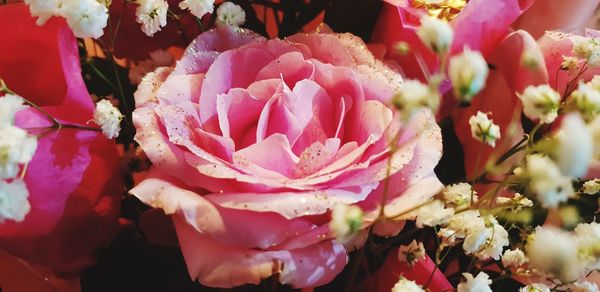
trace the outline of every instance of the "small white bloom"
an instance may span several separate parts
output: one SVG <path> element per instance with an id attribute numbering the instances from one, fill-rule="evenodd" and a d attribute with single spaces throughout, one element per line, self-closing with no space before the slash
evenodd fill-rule
<path id="1" fill-rule="evenodd" d="M 9 125 L 0 126 L 0 178 L 11 178 L 17 175 L 19 168 L 19 164 L 24 164 L 29 162 L 32 158 L 37 147 L 37 141 L 35 137 L 30 135 L 23 129 Z"/>
<path id="2" fill-rule="evenodd" d="M 469 122 L 471 129 L 472 137 L 477 140 L 487 144 L 491 146 L 491 147 L 495 147 L 495 143 L 497 139 L 499 139 L 501 135 L 499 126 L 494 124 L 493 121 L 488 118 L 487 114 L 478 111 L 477 114 L 470 117 Z"/>
<path id="3" fill-rule="evenodd" d="M 578 57 L 586 60 L 590 58 L 593 52 L 596 48 L 598 46 L 594 39 L 588 38 L 584 38 L 583 37 L 575 41 L 573 47 L 573 53 Z"/>
<path id="4" fill-rule="evenodd" d="M 587 281 L 583 281 L 585 282 L 578 282 L 574 284 L 573 285 L 571 288 L 571 292 L 597 292 L 599 291 L 598 287 L 595 283 Z"/>
<path id="5" fill-rule="evenodd" d="M 421 41 L 431 50 L 436 53 L 442 53 L 447 51 L 452 42 L 453 38 L 453 30 L 451 26 L 446 21 L 435 18 L 427 16 L 421 17 L 421 25 L 417 30 L 417 34 Z"/>
<path id="6" fill-rule="evenodd" d="M 464 278 L 465 276 L 466 282 L 459 283 L 457 287 L 457 292 L 492 292 L 492 291 L 489 285 L 493 282 L 485 272 L 480 272 L 476 277 L 469 273 L 463 273 Z"/>
<path id="7" fill-rule="evenodd" d="M 189 9 L 192 14 L 197 17 L 200 18 L 209 13 L 213 13 L 214 9 L 214 0 L 185 0 L 179 3 L 179 7 L 184 10 Z"/>
<path id="8" fill-rule="evenodd" d="M 167 22 L 168 3 L 163 0 L 139 0 L 136 2 L 140 5 L 136 9 L 136 21 L 142 25 L 142 30 L 147 36 L 152 37 L 156 32 L 160 31 L 162 27 L 166 26 Z"/>
<path id="9" fill-rule="evenodd" d="M 117 108 L 112 105 L 109 100 L 104 99 L 96 103 L 96 108 L 94 114 L 94 122 L 100 126 L 105 136 L 111 139 L 118 137 L 120 130 L 120 123 L 123 118 L 123 116 Z"/>
<path id="10" fill-rule="evenodd" d="M 425 258 L 426 253 L 422 242 L 417 243 L 414 239 L 410 244 L 406 245 L 401 245 L 398 249 L 398 260 L 401 262 L 406 263 L 411 266 L 416 262 L 420 260 Z"/>
<path id="11" fill-rule="evenodd" d="M 423 288 L 419 285 L 414 282 L 403 277 L 401 277 L 399 281 L 393 286 L 391 292 L 424 292 Z"/>
<path id="12" fill-rule="evenodd" d="M 8 94 L 0 97 L 0 126 L 12 124 L 14 119 L 14 115 L 19 111 L 27 107 L 23 103 L 23 99 L 19 96 L 11 94 Z"/>
<path id="13" fill-rule="evenodd" d="M 415 80 L 407 80 L 399 86 L 393 99 L 393 103 L 396 108 L 407 116 L 409 117 L 416 111 L 422 108 L 429 108 L 434 112 L 436 112 L 439 105 L 440 97 L 438 92 L 427 85 Z"/>
<path id="14" fill-rule="evenodd" d="M 531 207 L 533 206 L 533 202 L 519 193 L 515 193 L 515 194 L 512 198 L 510 197 L 497 197 L 495 202 L 499 205 L 511 205 L 514 210 L 518 211 L 525 207 Z"/>
<path id="15" fill-rule="evenodd" d="M 588 224 L 584 223 L 578 224 L 575 229 L 575 233 L 577 241 L 579 253 L 579 256 L 582 262 L 588 270 L 600 269 L 600 223 L 593 222 Z"/>
<path id="16" fill-rule="evenodd" d="M 584 183 L 581 191 L 586 194 L 591 195 L 593 195 L 599 192 L 600 192 L 600 179 L 595 178 L 595 179 L 587 181 Z"/>
<path id="17" fill-rule="evenodd" d="M 561 171 L 565 175 L 575 177 L 581 177 L 586 174 L 589 166 L 593 162 L 594 146 L 592 136 L 590 131 L 579 114 L 574 113 L 566 115 L 561 124 L 561 127 L 553 138 L 556 143 L 556 147 L 551 149 L 552 155 L 556 160 Z"/>
<path id="18" fill-rule="evenodd" d="M 589 83 L 580 82 L 577 89 L 569 96 L 569 101 L 582 115 L 588 119 L 590 119 L 600 112 L 600 91 L 597 90 Z"/>
<path id="19" fill-rule="evenodd" d="M 153 72 L 157 68 L 161 67 L 165 67 L 174 65 L 175 61 L 172 55 L 168 51 L 162 50 L 158 50 L 150 53 L 150 58 L 148 59 L 137 62 L 135 64 L 129 71 L 129 79 L 132 84 L 137 84 L 141 83 L 143 77 L 148 73 Z"/>
<path id="20" fill-rule="evenodd" d="M 485 221 L 482 219 L 478 210 L 468 210 L 463 212 L 458 213 L 451 217 L 446 227 L 441 229 L 438 235 L 444 239 L 447 244 L 453 244 L 456 239 L 462 239 L 466 237 L 470 230 L 473 230 L 485 228 Z"/>
<path id="21" fill-rule="evenodd" d="M 563 282 L 572 282 L 579 278 L 585 271 L 584 266 L 579 260 L 578 249 L 577 242 L 573 236 L 567 232 L 554 227 L 542 227 L 538 226 L 533 234 L 529 236 L 526 247 L 527 255 L 531 267 L 558 279 Z"/>
<path id="22" fill-rule="evenodd" d="M 600 91 L 600 75 L 596 75 L 591 79 L 593 80 L 589 81 L 589 85 L 594 89 Z"/>
<path id="23" fill-rule="evenodd" d="M 425 226 L 429 226 L 431 227 L 439 225 L 443 225 L 447 223 L 454 214 L 454 210 L 451 208 L 445 208 L 443 203 L 439 200 L 435 200 L 430 203 L 423 206 L 411 213 L 416 214 L 416 224 L 417 228 L 422 228 Z"/>
<path id="24" fill-rule="evenodd" d="M 332 210 L 331 219 L 329 226 L 330 229 L 334 234 L 338 241 L 343 242 L 347 240 L 359 230 L 363 220 L 363 212 L 361 208 L 354 205 L 336 204 Z"/>
<path id="25" fill-rule="evenodd" d="M 60 10 L 61 15 L 65 18 L 69 26 L 77 37 L 82 38 L 98 38 L 103 35 L 103 29 L 106 27 L 108 18 L 108 9 L 102 4 L 95 0 L 62 0 L 64 1 Z"/>
<path id="26" fill-rule="evenodd" d="M 597 43 L 596 46 L 589 57 L 587 61 L 588 66 L 591 68 L 595 68 L 600 67 L 600 45 L 599 47 Z"/>
<path id="27" fill-rule="evenodd" d="M 10 183 L 4 180 L 0 180 L 0 223 L 1 223 L 8 219 L 18 222 L 22 222 L 30 210 L 30 205 L 28 200 L 29 194 L 25 182 L 21 179 L 13 179 Z"/>
<path id="28" fill-rule="evenodd" d="M 551 291 L 550 288 L 545 285 L 541 283 L 535 283 L 526 286 L 519 289 L 519 292 L 549 292 Z"/>
<path id="29" fill-rule="evenodd" d="M 482 233 L 487 236 L 483 245 L 474 253 L 476 257 L 482 260 L 486 260 L 492 258 L 498 260 L 502 254 L 503 248 L 509 244 L 508 233 L 502 225 L 498 224 L 497 220 L 492 216 L 490 215 L 485 217 L 487 231 Z M 468 237 L 464 240 L 466 241 Z"/>
<path id="30" fill-rule="evenodd" d="M 518 248 L 514 250 L 506 250 L 503 255 L 502 258 L 502 264 L 506 267 L 518 267 L 524 264 L 527 260 L 524 253 L 519 249 Z"/>
<path id="31" fill-rule="evenodd" d="M 485 85 L 489 69 L 487 64 L 481 53 L 466 48 L 462 53 L 451 58 L 449 63 L 448 74 L 454 89 L 454 93 L 460 102 L 470 102 L 473 96 L 480 92 Z"/>
<path id="32" fill-rule="evenodd" d="M 550 123 L 554 121 L 558 114 L 558 109 L 560 101 L 560 94 L 545 83 L 544 85 L 534 86 L 528 86 L 523 93 L 518 95 L 523 104 L 523 110 L 525 115 L 532 120 L 540 120 L 541 123 Z"/>
<path id="33" fill-rule="evenodd" d="M 216 24 L 219 25 L 233 26 L 236 27 L 244 24 L 246 20 L 246 16 L 244 10 L 240 6 L 235 4 L 231 2 L 223 2 L 217 10 L 217 17 Z"/>
<path id="34" fill-rule="evenodd" d="M 556 207 L 559 203 L 567 201 L 570 196 L 574 195 L 574 191 L 572 187 L 571 178 L 562 175 L 559 168 L 549 157 L 537 154 L 527 156 L 525 174 L 529 179 L 528 189 L 535 194 L 543 207 L 550 208 Z"/>
<path id="35" fill-rule="evenodd" d="M 62 4 L 63 0 L 23 0 L 29 7 L 30 12 L 32 16 L 37 17 L 36 24 L 40 26 L 45 24 L 46 21 L 53 16 L 60 14 L 60 8 Z"/>
<path id="36" fill-rule="evenodd" d="M 463 183 L 465 182 L 451 185 L 445 187 L 442 192 L 446 203 L 452 205 L 456 207 L 462 207 L 471 205 L 471 203 L 477 203 L 478 199 L 477 192 L 474 191 L 469 183 Z"/>
<path id="37" fill-rule="evenodd" d="M 560 69 L 563 70 L 568 71 L 572 71 L 578 68 L 579 66 L 579 60 L 577 57 L 567 56 L 563 56 L 563 61 L 561 64 Z"/>

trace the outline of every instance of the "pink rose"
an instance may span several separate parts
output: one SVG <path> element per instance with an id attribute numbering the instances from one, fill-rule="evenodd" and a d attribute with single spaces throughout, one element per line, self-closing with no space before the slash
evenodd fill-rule
<path id="1" fill-rule="evenodd" d="M 77 268 L 90 263 L 89 254 L 107 241 L 115 231 L 122 192 L 119 158 L 115 144 L 103 136 L 101 132 L 66 129 L 52 130 L 38 138 L 38 147 L 32 160 L 28 165 L 25 180 L 29 191 L 30 211 L 22 222 L 6 221 L 0 224 L 0 248 L 31 262 L 56 268 Z M 11 29 L 0 30 L 0 38 L 6 40 L 0 47 L 0 76 L 12 90 L 40 106 L 56 118 L 65 123 L 84 125 L 93 118 L 94 105 L 83 81 L 76 39 L 66 23 L 62 19 L 53 18 L 42 27 L 36 25 L 25 4 L 10 4 L 0 7 L 0 25 Z M 51 125 L 47 118 L 32 108 L 17 113 L 16 125 L 23 128 L 47 127 Z"/>
<path id="2" fill-rule="evenodd" d="M 331 208 L 337 203 L 356 204 L 364 210 L 365 218 L 358 239 L 377 218 L 385 189 L 383 181 L 390 174 L 385 212 L 390 217 L 428 200 L 442 187 L 432 170 L 441 156 L 441 136 L 432 114 L 424 111 L 417 114 L 406 124 L 388 105 L 395 87 L 403 78 L 374 57 L 356 36 L 326 32 L 293 35 L 285 40 L 268 40 L 243 29 L 221 28 L 201 34 L 190 46 L 175 68 L 161 68 L 147 76 L 136 94 L 136 109 L 133 115 L 137 132 L 136 139 L 153 163 L 149 176 L 130 192 L 144 202 L 171 215 L 191 277 L 208 286 L 228 287 L 256 282 L 278 273 L 280 282 L 297 287 L 312 287 L 329 283 L 347 264 L 347 252 L 363 243 L 359 240 L 347 242 L 345 246 L 333 239 L 328 226 Z M 375 233 L 384 236 L 399 233 L 402 222 L 376 225 Z M 397 151 L 390 153 L 390 139 L 397 135 Z"/>

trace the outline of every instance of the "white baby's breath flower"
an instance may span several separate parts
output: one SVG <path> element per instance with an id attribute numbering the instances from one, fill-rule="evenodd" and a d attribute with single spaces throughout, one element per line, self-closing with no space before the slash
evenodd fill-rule
<path id="1" fill-rule="evenodd" d="M 518 249 L 512 250 L 506 250 L 503 255 L 502 258 L 502 264 L 506 267 L 518 267 L 524 264 L 527 260 L 525 256 L 524 252 L 517 248 Z"/>
<path id="2" fill-rule="evenodd" d="M 192 14 L 197 17 L 200 18 L 209 13 L 213 13 L 214 9 L 214 0 L 185 0 L 179 3 L 179 7 L 184 10 L 189 9 Z"/>
<path id="3" fill-rule="evenodd" d="M 419 285 L 414 282 L 403 277 L 401 277 L 397 283 L 393 286 L 391 292 L 424 292 L 423 288 Z"/>
<path id="4" fill-rule="evenodd" d="M 435 200 L 428 204 L 427 204 L 412 212 L 411 213 L 416 215 L 416 225 L 418 228 L 422 228 L 425 226 L 429 226 L 431 227 L 439 225 L 443 225 L 447 223 L 454 214 L 454 210 L 451 208 L 445 208 L 443 203 L 439 200 Z"/>
<path id="5" fill-rule="evenodd" d="M 573 49 L 572 49 L 574 54 L 578 57 L 587 60 L 592 54 L 598 45 L 595 41 L 594 39 L 584 38 L 580 38 L 574 42 Z"/>
<path id="6" fill-rule="evenodd" d="M 32 16 L 37 17 L 36 24 L 42 26 L 40 25 L 44 25 L 47 20 L 53 16 L 60 14 L 60 8 L 62 4 L 63 0 L 23 0 L 29 7 L 30 12 Z"/>
<path id="7" fill-rule="evenodd" d="M 476 257 L 482 260 L 486 260 L 492 258 L 498 260 L 502 254 L 503 248 L 509 244 L 508 233 L 502 225 L 498 224 L 497 220 L 493 216 L 489 215 L 485 217 L 486 224 L 486 228 L 490 231 L 484 233 L 487 237 L 483 245 L 474 253 Z"/>
<path id="8" fill-rule="evenodd" d="M 572 285 L 570 292 L 598 292 L 599 290 L 598 285 L 597 287 L 596 283 L 585 281 L 583 282 L 578 282 Z"/>
<path id="9" fill-rule="evenodd" d="M 451 185 L 445 187 L 442 192 L 446 203 L 452 205 L 456 207 L 462 207 L 471 205 L 471 203 L 477 203 L 478 199 L 477 192 L 474 191 L 469 183 L 463 183 L 465 182 Z"/>
<path id="10" fill-rule="evenodd" d="M 589 83 L 580 82 L 577 89 L 569 96 L 569 101 L 586 119 L 591 120 L 594 116 L 600 112 L 600 91 L 597 90 Z"/>
<path id="11" fill-rule="evenodd" d="M 550 288 L 545 285 L 541 283 L 535 283 L 526 286 L 519 289 L 519 292 L 551 292 Z"/>
<path id="12" fill-rule="evenodd" d="M 496 200 L 496 204 L 505 206 L 506 205 L 512 206 L 512 208 L 516 211 L 518 211 L 525 207 L 531 207 L 533 206 L 533 202 L 519 193 L 514 193 L 516 194 L 512 197 L 497 197 Z"/>
<path id="13" fill-rule="evenodd" d="M 485 221 L 482 219 L 478 210 L 468 210 L 456 214 L 450 218 L 446 227 L 441 229 L 438 235 L 443 238 L 446 243 L 450 245 L 454 243 L 458 239 L 464 239 L 467 235 L 470 230 L 479 229 L 485 228 Z"/>
<path id="14" fill-rule="evenodd" d="M 600 75 L 596 75 L 589 81 L 589 85 L 594 89 L 600 91 Z"/>
<path id="15" fill-rule="evenodd" d="M 494 124 L 493 121 L 488 118 L 487 114 L 478 111 L 477 114 L 470 117 L 469 122 L 471 129 L 472 137 L 477 140 L 487 144 L 491 146 L 491 147 L 495 147 L 496 140 L 500 138 L 500 130 L 499 126 Z"/>
<path id="16" fill-rule="evenodd" d="M 559 203 L 567 201 L 570 196 L 574 195 L 574 191 L 572 187 L 571 178 L 562 175 L 559 168 L 549 157 L 537 154 L 526 156 L 526 166 L 523 174 L 529 178 L 528 190 L 536 194 L 536 197 L 543 207 L 550 208 L 556 207 Z"/>
<path id="17" fill-rule="evenodd" d="M 485 85 L 489 69 L 487 64 L 481 53 L 466 48 L 462 53 L 451 58 L 449 62 L 448 74 L 454 89 L 455 96 L 460 100 L 458 101 L 467 103 L 471 101 L 472 97 L 481 91 Z"/>
<path id="18" fill-rule="evenodd" d="M 421 41 L 431 50 L 436 53 L 442 53 L 447 51 L 452 42 L 453 38 L 453 30 L 451 26 L 446 21 L 435 18 L 427 16 L 421 17 L 421 25 L 417 30 L 417 34 Z"/>
<path id="19" fill-rule="evenodd" d="M 30 211 L 30 205 L 28 200 L 29 194 L 25 182 L 21 178 L 17 179 L 13 179 L 10 183 L 4 180 L 0 180 L 0 224 L 6 220 L 12 220 L 20 223 Z"/>
<path id="20" fill-rule="evenodd" d="M 102 4 L 95 0 L 64 0 L 60 10 L 61 15 L 66 19 L 69 26 L 77 37 L 82 38 L 98 38 L 103 35 L 103 29 L 106 27 L 108 18 L 108 9 Z"/>
<path id="21" fill-rule="evenodd" d="M 593 195 L 599 192 L 600 192 L 600 179 L 595 178 L 595 179 L 587 181 L 584 183 L 581 191 L 586 194 L 591 195 Z"/>
<path id="22" fill-rule="evenodd" d="M 403 263 L 407 263 L 410 266 L 414 265 L 414 263 L 420 260 L 425 258 L 426 253 L 422 242 L 417 243 L 414 239 L 410 244 L 406 245 L 401 245 L 398 249 L 398 260 Z"/>
<path id="23" fill-rule="evenodd" d="M 435 112 L 436 112 L 439 105 L 440 97 L 438 91 L 416 80 L 407 80 L 401 84 L 400 84 L 392 101 L 395 107 L 405 115 L 409 117 L 418 110 L 422 108 L 428 108 Z"/>
<path id="24" fill-rule="evenodd" d="M 580 59 L 576 57 L 570 56 L 563 56 L 563 60 L 560 67 L 561 70 L 570 71 L 572 71 L 578 68 L 579 66 Z"/>
<path id="25" fill-rule="evenodd" d="M 136 0 L 139 5 L 136 9 L 136 21 L 142 25 L 142 30 L 147 36 L 152 37 L 156 32 L 160 31 L 162 27 L 166 26 L 167 22 L 168 3 L 163 0 Z"/>
<path id="26" fill-rule="evenodd" d="M 558 114 L 558 109 L 560 101 L 560 94 L 545 83 L 544 85 L 534 86 L 528 86 L 523 93 L 518 95 L 518 96 L 522 102 L 524 114 L 531 120 L 538 120 L 542 123 L 550 123 L 554 121 Z"/>
<path id="27" fill-rule="evenodd" d="M 588 271 L 600 269 L 600 224 L 595 222 L 591 223 L 582 223 L 577 225 L 575 229 L 576 240 L 577 242 L 580 260 L 585 266 Z"/>
<path id="28" fill-rule="evenodd" d="M 539 271 L 557 279 L 565 283 L 574 281 L 580 277 L 585 271 L 584 265 L 579 260 L 578 248 L 577 242 L 573 236 L 567 232 L 554 227 L 540 227 L 538 226 L 533 234 L 530 235 L 527 241 L 526 252 L 531 267 Z"/>
<path id="29" fill-rule="evenodd" d="M 556 143 L 554 149 L 549 150 L 557 162 L 561 172 L 565 175 L 573 177 L 580 177 L 586 174 L 589 165 L 593 162 L 594 146 L 592 136 L 590 131 L 579 114 L 573 113 L 565 116 L 561 123 L 561 127 L 553 138 Z"/>
<path id="30" fill-rule="evenodd" d="M 19 170 L 19 164 L 24 164 L 29 162 L 32 158 L 37 147 L 37 141 L 35 137 L 30 135 L 23 129 L 9 125 L 0 126 L 0 179 L 5 178 L 11 178 L 16 176 Z"/>
<path id="31" fill-rule="evenodd" d="M 0 126 L 4 125 L 8 125 L 12 124 L 14 119 L 14 115 L 19 111 L 27 107 L 23 104 L 24 100 L 19 96 L 11 94 L 8 94 L 0 97 Z"/>
<path id="32" fill-rule="evenodd" d="M 217 10 L 217 16 L 216 25 L 222 25 L 238 27 L 244 24 L 246 20 L 246 16 L 244 10 L 240 6 L 235 4 L 231 2 L 225 2 L 221 4 Z"/>
<path id="33" fill-rule="evenodd" d="M 358 231 L 362 223 L 363 219 L 363 212 L 361 208 L 357 206 L 353 205 L 340 204 L 336 204 L 332 210 L 331 219 L 329 227 L 338 241 L 343 242 L 347 241 L 350 238 Z"/>
<path id="34" fill-rule="evenodd" d="M 493 282 L 485 272 L 480 272 L 476 277 L 469 273 L 463 273 L 464 278 L 465 276 L 466 281 L 458 284 L 457 288 L 457 292 L 492 292 L 492 291 L 489 285 Z"/>
<path id="35" fill-rule="evenodd" d="M 104 99 L 96 103 L 96 108 L 94 114 L 94 122 L 101 127 L 104 134 L 107 138 L 112 139 L 118 137 L 120 130 L 120 123 L 123 118 L 123 116 L 119 110 L 115 107 L 112 104 L 109 100 Z"/>

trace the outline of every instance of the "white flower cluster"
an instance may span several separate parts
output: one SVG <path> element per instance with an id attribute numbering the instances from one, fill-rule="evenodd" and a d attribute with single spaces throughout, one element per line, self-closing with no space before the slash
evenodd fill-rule
<path id="1" fill-rule="evenodd" d="M 119 136 L 120 128 L 120 123 L 123 118 L 123 116 L 119 110 L 107 99 L 104 99 L 96 103 L 96 108 L 94 114 L 94 122 L 102 127 L 102 131 L 107 138 L 111 139 L 115 138 Z"/>
<path id="2" fill-rule="evenodd" d="M 448 50 L 452 42 L 454 34 L 453 30 L 447 21 L 442 20 L 426 16 L 421 18 L 421 25 L 417 30 L 417 34 L 420 39 L 429 49 L 438 54 L 446 53 Z"/>
<path id="3" fill-rule="evenodd" d="M 577 40 L 573 46 L 573 52 L 575 56 L 584 62 L 590 67 L 594 68 L 596 67 L 600 67 L 600 43 L 599 39 L 582 37 Z"/>
<path id="4" fill-rule="evenodd" d="M 244 24 L 246 20 L 246 15 L 244 10 L 240 6 L 235 4 L 231 2 L 224 2 L 219 6 L 217 10 L 217 14 L 216 25 L 221 26 L 231 26 L 236 27 L 240 26 Z"/>
<path id="5" fill-rule="evenodd" d="M 167 15 L 169 7 L 167 2 L 163 0 L 137 0 L 138 7 L 136 9 L 136 21 L 142 25 L 142 30 L 147 36 L 152 37 L 156 32 L 160 31 L 162 27 L 166 26 L 167 22 Z"/>
<path id="6" fill-rule="evenodd" d="M 472 137 L 477 140 L 483 143 L 490 145 L 491 147 L 495 147 L 496 140 L 500 138 L 500 127 L 492 122 L 494 121 L 488 118 L 487 114 L 478 111 L 476 115 L 471 116 L 469 120 L 469 124 L 471 128 Z"/>
<path id="7" fill-rule="evenodd" d="M 23 220 L 30 210 L 30 205 L 28 201 L 29 193 L 25 183 L 19 174 L 24 165 L 30 162 L 34 155 L 37 148 L 37 140 L 35 136 L 30 135 L 24 130 L 14 125 L 14 117 L 17 112 L 25 108 L 22 97 L 10 94 L 0 97 L 0 223 L 6 220 L 13 220 L 19 222 Z"/>
<path id="8" fill-rule="evenodd" d="M 485 272 L 479 272 L 476 277 L 469 273 L 463 273 L 464 278 L 465 276 L 466 281 L 461 283 L 457 285 L 457 292 L 492 292 L 490 285 L 493 282 Z"/>
<path id="9" fill-rule="evenodd" d="M 595 223 L 583 224 L 577 225 L 574 232 L 569 232 L 553 227 L 537 227 L 534 233 L 528 238 L 526 249 L 530 267 L 537 273 L 542 276 L 550 277 L 564 283 L 571 283 L 580 280 L 589 272 L 600 268 L 600 224 Z M 580 281 L 576 286 L 588 286 L 590 285 Z"/>
<path id="10" fill-rule="evenodd" d="M 407 263 L 410 266 L 412 266 L 418 261 L 425 258 L 426 254 L 423 243 L 418 243 L 414 239 L 410 244 L 406 245 L 401 245 L 398 250 L 398 260 L 403 263 Z"/>
<path id="11" fill-rule="evenodd" d="M 182 9 L 189 9 L 192 14 L 201 19 L 204 15 L 213 13 L 214 9 L 214 0 L 185 0 L 179 3 L 179 7 Z"/>
<path id="12" fill-rule="evenodd" d="M 82 38 L 98 38 L 103 35 L 103 31 L 107 24 L 108 16 L 108 8 L 102 3 L 96 0 L 24 0 L 29 7 L 30 11 L 33 16 L 38 17 L 37 24 L 42 26 L 51 16 L 59 16 L 65 18 L 68 24 L 71 28 L 76 36 Z"/>
<path id="13" fill-rule="evenodd" d="M 407 279 L 403 277 L 401 277 L 399 281 L 393 286 L 391 292 L 424 292 L 425 290 L 419 285 L 413 281 Z"/>
<path id="14" fill-rule="evenodd" d="M 420 109 L 425 108 L 431 109 L 434 114 L 437 110 L 440 102 L 440 95 L 437 89 L 415 80 L 408 80 L 400 84 L 392 100 L 395 107 L 406 117 L 410 117 L 414 113 Z"/>
<path id="15" fill-rule="evenodd" d="M 360 228 L 362 224 L 363 220 L 363 212 L 361 208 L 354 205 L 336 204 L 333 209 L 331 215 L 331 220 L 329 224 L 329 228 L 338 241 L 343 243 L 349 240 Z"/>
<path id="16" fill-rule="evenodd" d="M 465 48 L 463 52 L 451 58 L 449 62 L 448 73 L 451 82 L 453 86 L 455 95 L 461 103 L 469 103 L 473 97 L 483 89 L 485 85 L 489 71 L 487 63 L 479 51 L 472 51 L 468 48 Z"/>

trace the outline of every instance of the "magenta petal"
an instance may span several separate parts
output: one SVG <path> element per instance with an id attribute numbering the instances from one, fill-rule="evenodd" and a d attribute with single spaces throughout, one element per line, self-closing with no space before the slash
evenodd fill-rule
<path id="1" fill-rule="evenodd" d="M 480 51 L 486 56 L 492 52 L 511 30 L 510 26 L 533 2 L 533 0 L 471 0 L 467 5 L 452 22 L 455 32 L 454 40 L 451 49 L 452 53 L 461 52 L 465 46 L 470 47 L 471 49 Z"/>

